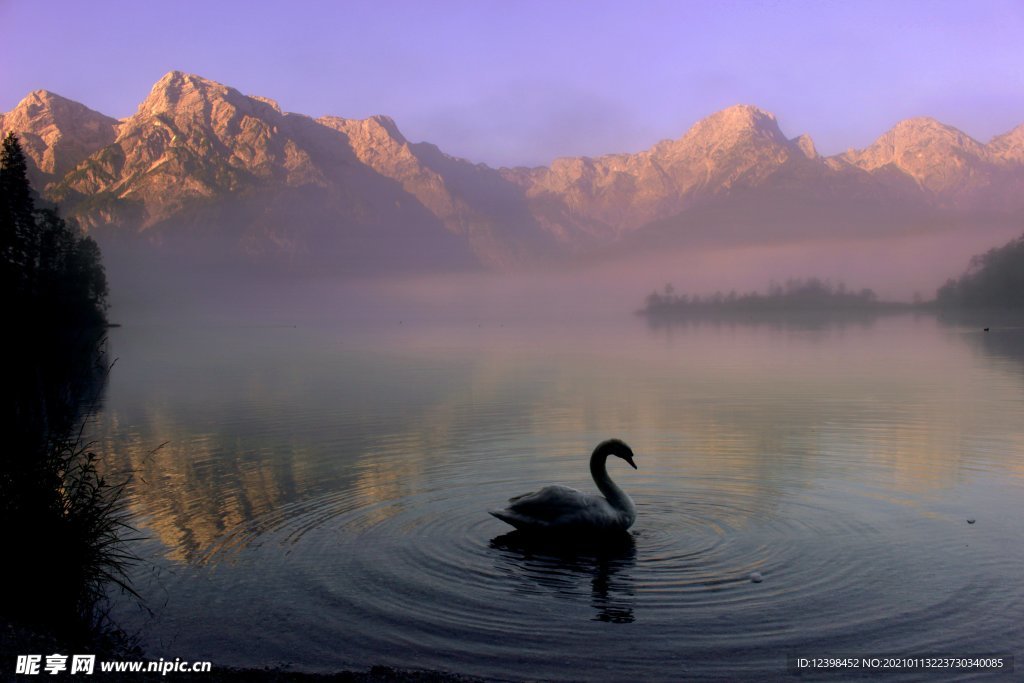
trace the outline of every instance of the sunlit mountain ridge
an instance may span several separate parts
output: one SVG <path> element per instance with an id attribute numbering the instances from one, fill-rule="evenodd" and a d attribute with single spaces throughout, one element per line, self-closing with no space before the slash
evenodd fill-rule
<path id="1" fill-rule="evenodd" d="M 1024 214 L 1024 125 L 984 144 L 929 117 L 902 120 L 867 148 L 822 158 L 808 135 L 787 136 L 773 115 L 750 105 L 736 105 L 696 122 L 680 139 L 662 141 L 639 153 L 557 159 L 548 167 L 496 169 L 451 156 L 427 142 L 410 143 L 386 115 L 359 120 L 328 116 L 317 119 L 283 111 L 273 100 L 249 95 L 202 77 L 173 71 L 158 81 L 133 115 L 119 121 L 47 91 L 34 91 L 0 119 L 0 131 L 18 133 L 30 159 L 30 176 L 43 195 L 103 241 L 126 240 L 184 253 L 203 253 L 248 264 L 342 272 L 390 269 L 515 269 L 522 264 L 706 244 L 782 243 L 788 240 L 894 234 L 953 228 L 970 231 L 983 222 L 1019 223 Z"/>

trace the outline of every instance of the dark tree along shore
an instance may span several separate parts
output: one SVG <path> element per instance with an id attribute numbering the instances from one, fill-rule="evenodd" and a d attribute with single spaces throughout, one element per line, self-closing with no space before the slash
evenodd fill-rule
<path id="1" fill-rule="evenodd" d="M 120 514 L 120 486 L 112 484 L 99 473 L 97 458 L 78 437 L 85 409 L 98 398 L 109 366 L 103 354 L 107 284 L 97 243 L 52 209 L 41 206 L 27 180 L 25 156 L 15 135 L 5 137 L 0 154 L 0 279 L 3 289 L 7 365 L 0 390 L 3 448 L 0 458 L 0 544 L 5 556 L 5 588 L 0 594 L 0 618 L 68 637 L 86 637 L 96 622 L 98 604 L 111 581 L 125 584 L 124 564 L 132 558 L 121 548 L 125 527 Z"/>
<path id="2" fill-rule="evenodd" d="M 958 279 L 949 279 L 937 292 L 936 302 L 939 307 L 945 309 L 988 308 L 1003 308 L 1024 309 L 1024 234 L 1002 246 L 972 257 L 967 271 Z"/>
<path id="3" fill-rule="evenodd" d="M 54 329 L 93 327 L 105 323 L 107 284 L 98 246 L 92 238 L 82 235 L 75 225 L 61 218 L 56 210 L 36 207 L 36 199 L 27 179 L 26 157 L 13 133 L 4 138 L 0 161 L 0 274 L 9 305 L 4 317 L 16 325 L 41 325 Z"/>

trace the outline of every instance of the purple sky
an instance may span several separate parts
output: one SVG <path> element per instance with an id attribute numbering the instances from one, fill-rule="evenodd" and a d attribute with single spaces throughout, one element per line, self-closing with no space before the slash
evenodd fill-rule
<path id="1" fill-rule="evenodd" d="M 927 1 L 693 2 L 494 1 L 330 2 L 193 1 L 157 2 L 0 0 L 0 111 L 8 111 L 31 89 L 46 88 L 118 118 L 130 115 L 155 81 L 172 68 L 195 73 L 255 94 L 273 97 L 288 111 L 359 118 L 378 113 L 390 114 L 410 140 L 430 140 L 449 153 L 494 165 L 546 163 L 558 156 L 641 150 L 663 138 L 677 138 L 696 120 L 730 104 L 753 103 L 776 114 L 786 135 L 810 133 L 823 154 L 866 145 L 900 119 L 929 114 L 985 141 L 1024 122 L 1024 2 L 1018 0 Z"/>

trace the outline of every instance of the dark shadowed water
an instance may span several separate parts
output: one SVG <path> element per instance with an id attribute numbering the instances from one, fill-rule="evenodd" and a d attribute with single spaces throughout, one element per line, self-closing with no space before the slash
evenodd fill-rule
<path id="1" fill-rule="evenodd" d="M 406 321 L 266 326 L 227 323 L 130 325 L 111 331 L 112 354 L 119 358 L 93 431 L 120 464 L 138 471 L 130 496 L 136 521 L 150 536 L 142 551 L 154 563 L 136 573 L 153 616 L 120 602 L 115 614 L 129 629 L 141 629 L 148 655 L 246 666 L 281 665 L 316 671 L 385 665 L 446 670 L 498 679 L 605 680 L 784 676 L 787 655 L 1019 654 L 1024 635 L 1024 327 L 991 323 L 992 330 L 907 315 L 868 320 L 763 324 L 706 324 L 654 329 L 632 316 L 586 324 L 482 322 L 440 325 Z M 485 513 L 509 497 L 555 481 L 592 491 L 586 460 L 593 445 L 610 436 L 633 446 L 639 471 L 613 461 L 610 473 L 636 501 L 639 515 L 631 537 L 603 548 L 531 544 Z"/>

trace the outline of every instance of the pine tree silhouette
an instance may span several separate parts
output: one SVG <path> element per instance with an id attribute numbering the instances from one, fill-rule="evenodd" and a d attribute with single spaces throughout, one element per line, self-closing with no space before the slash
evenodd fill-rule
<path id="1" fill-rule="evenodd" d="M 74 223 L 63 219 L 54 209 L 37 209 L 35 197 L 28 179 L 25 155 L 16 136 L 10 132 L 3 141 L 0 157 L 0 277 L 8 303 L 5 314 L 14 324 L 40 326 L 49 330 L 87 327 L 105 324 L 107 284 L 98 246 L 91 237 L 84 236 Z"/>

